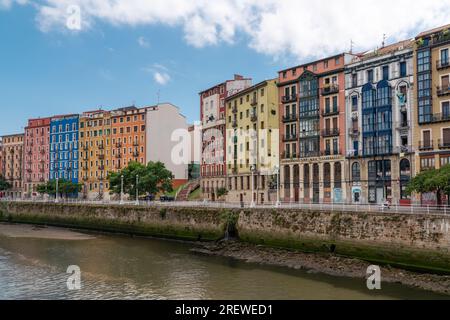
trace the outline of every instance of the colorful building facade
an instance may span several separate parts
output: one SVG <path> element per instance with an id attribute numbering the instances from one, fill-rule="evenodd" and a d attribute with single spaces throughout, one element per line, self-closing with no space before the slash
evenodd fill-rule
<path id="1" fill-rule="evenodd" d="M 332 57 L 280 71 L 279 76 L 280 149 L 281 159 L 280 164 L 282 201 L 296 203 L 345 202 L 347 198 L 345 184 L 345 156 L 346 152 L 345 129 L 345 65 L 350 62 L 352 55 L 346 54 L 341 54 Z"/>
<path id="2" fill-rule="evenodd" d="M 111 134 L 112 130 L 111 119 L 111 112 L 100 110 L 84 112 L 79 120 L 79 160 L 80 178 L 83 185 L 82 193 L 84 198 L 101 200 L 109 198 L 109 188 L 108 175 L 112 170 L 112 145 Z"/>
<path id="3" fill-rule="evenodd" d="M 212 87 L 199 93 L 200 97 L 200 114 L 202 126 L 202 157 L 200 166 L 202 197 L 213 201 L 217 199 L 217 189 L 226 187 L 226 154 L 225 150 L 226 146 L 225 137 L 226 124 L 225 115 L 226 111 L 225 104 L 225 99 L 230 96 L 244 90 L 252 85 L 252 80 L 239 75 L 235 75 L 233 80 L 229 80 Z"/>
<path id="4" fill-rule="evenodd" d="M 250 202 L 256 205 L 276 202 L 276 190 L 271 190 L 269 186 L 274 177 L 274 172 L 279 163 L 279 120 L 277 79 L 264 81 L 230 96 L 226 100 L 226 148 L 227 170 L 227 202 Z"/>
<path id="5" fill-rule="evenodd" d="M 132 161 L 138 162 L 146 165 L 146 109 L 132 106 L 111 111 L 111 142 L 112 146 L 111 163 L 111 169 L 114 171 L 118 171 L 128 166 L 128 165 Z"/>
<path id="6" fill-rule="evenodd" d="M 51 118 L 50 127 L 50 180 L 62 179 L 71 181 L 74 183 L 79 183 L 79 147 L 78 143 L 79 139 L 79 115 L 76 114 L 72 115 L 65 115 L 53 117 Z"/>
<path id="7" fill-rule="evenodd" d="M 406 192 L 406 187 L 413 174 L 414 157 L 412 120 L 414 108 L 413 91 L 414 86 L 413 69 L 413 40 L 405 40 L 355 57 L 346 68 L 346 105 L 347 125 L 346 140 L 348 146 L 346 172 L 348 181 L 347 192 L 350 196 L 351 203 L 356 204 L 360 203 L 367 204 L 382 203 L 387 200 L 394 204 L 407 205 L 411 204 L 410 196 Z"/>
<path id="8" fill-rule="evenodd" d="M 38 195 L 37 190 L 37 186 L 45 183 L 49 180 L 50 166 L 50 126 L 51 118 L 28 119 L 28 124 L 25 129 L 24 148 L 24 195 L 27 197 L 34 197 Z"/>
<path id="9" fill-rule="evenodd" d="M 11 189 L 6 191 L 5 194 L 6 197 L 15 198 L 23 198 L 23 160 L 24 134 L 15 134 L 13 135 L 7 135 L 2 137 L 3 151 L 3 172 L 5 180 L 11 185 Z"/>
<path id="10" fill-rule="evenodd" d="M 414 56 L 414 73 L 417 84 L 415 94 L 416 102 L 414 122 L 415 127 L 414 138 L 414 146 L 417 151 L 415 168 L 417 172 L 438 168 L 450 163 L 450 25 L 423 32 L 416 37 Z M 421 195 L 417 202 L 426 205 L 434 205 L 438 203 L 445 203 L 446 198 L 438 199 L 435 193 Z"/>

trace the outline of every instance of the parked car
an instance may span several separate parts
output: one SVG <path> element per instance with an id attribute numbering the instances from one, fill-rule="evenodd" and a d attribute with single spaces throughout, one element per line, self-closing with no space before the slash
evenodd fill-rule
<path id="1" fill-rule="evenodd" d="M 155 200 L 155 196 L 153 195 L 145 195 L 147 196 L 140 197 L 140 201 L 153 201 Z"/>
<path id="2" fill-rule="evenodd" d="M 176 199 L 175 198 L 171 196 L 163 195 L 164 196 L 160 196 L 160 201 L 163 202 L 172 202 Z"/>

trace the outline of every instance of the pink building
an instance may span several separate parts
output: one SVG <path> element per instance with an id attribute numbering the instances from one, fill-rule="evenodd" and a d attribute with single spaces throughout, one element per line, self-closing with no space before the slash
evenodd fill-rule
<path id="1" fill-rule="evenodd" d="M 37 119 L 31 119 L 28 121 L 28 125 L 25 129 L 24 154 L 24 166 L 23 164 L 24 172 L 24 194 L 26 197 L 37 196 L 37 186 L 46 182 L 49 180 L 49 152 L 50 154 L 49 146 L 50 124 L 51 118 L 39 118 Z"/>

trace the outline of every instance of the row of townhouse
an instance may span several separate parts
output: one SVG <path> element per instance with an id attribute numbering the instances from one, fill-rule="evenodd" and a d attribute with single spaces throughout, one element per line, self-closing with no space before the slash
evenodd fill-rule
<path id="1" fill-rule="evenodd" d="M 13 187 L 2 195 L 17 198 L 25 198 L 38 196 L 37 187 L 50 180 L 62 179 L 83 184 L 81 197 L 89 199 L 110 199 L 108 173 L 120 171 L 133 161 L 145 164 L 151 161 L 162 161 L 174 176 L 174 187 L 184 184 L 188 178 L 188 163 L 173 162 L 171 158 L 172 150 L 178 142 L 172 140 L 172 133 L 177 130 L 189 131 L 186 119 L 180 112 L 179 108 L 168 103 L 139 108 L 134 106 L 117 109 L 111 111 L 103 110 L 88 111 L 81 114 L 69 114 L 29 120 L 23 134 L 8 135 L 1 137 L 0 148 L 0 173 Z"/>
<path id="2" fill-rule="evenodd" d="M 272 203 L 277 200 L 294 203 L 379 203 L 386 200 L 403 205 L 414 203 L 437 204 L 436 194 L 408 195 L 405 187 L 416 173 L 448 164 L 450 159 L 450 34 L 449 25 L 418 34 L 417 38 L 403 41 L 361 54 L 344 53 L 279 71 L 277 78 L 252 85 L 252 81 L 239 76 L 200 93 L 203 148 L 201 168 L 203 198 L 216 201 L 219 188 L 227 189 L 226 201 L 237 202 Z"/>

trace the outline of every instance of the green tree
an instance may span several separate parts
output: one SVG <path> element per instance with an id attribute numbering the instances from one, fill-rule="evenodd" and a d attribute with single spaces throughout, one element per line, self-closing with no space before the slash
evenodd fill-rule
<path id="1" fill-rule="evenodd" d="M 3 176 L 0 176 L 0 191 L 5 191 L 10 189 L 11 188 L 11 184 L 5 180 Z"/>
<path id="2" fill-rule="evenodd" d="M 217 197 L 220 198 L 224 196 L 228 195 L 228 190 L 226 188 L 222 187 L 218 189 L 217 192 Z"/>
<path id="3" fill-rule="evenodd" d="M 164 164 L 160 162 L 149 162 L 146 166 L 138 162 L 130 162 L 128 166 L 120 171 L 115 173 L 110 173 L 109 177 L 108 177 L 110 185 L 110 192 L 114 194 L 121 194 L 121 178 L 123 175 L 123 189 L 125 194 L 128 194 L 134 198 L 136 194 L 136 176 L 138 176 L 138 188 L 139 196 L 150 194 L 154 195 L 160 193 L 170 192 L 173 190 L 172 185 L 173 173 L 166 169 Z"/>
<path id="4" fill-rule="evenodd" d="M 441 195 L 446 194 L 450 205 L 450 165 L 446 165 L 437 170 L 437 169 L 428 170 L 420 173 L 413 178 L 408 185 L 406 191 L 409 195 L 414 192 L 418 193 L 422 193 L 435 192 L 437 197 L 437 204 L 441 206 Z"/>
<path id="5" fill-rule="evenodd" d="M 69 180 L 62 179 L 58 181 L 58 195 L 62 198 L 72 194 L 76 194 L 80 192 L 82 188 L 82 184 L 78 183 L 74 183 Z M 56 195 L 56 180 L 51 180 L 46 183 L 37 186 L 37 192 L 42 193 L 40 194 Z"/>

